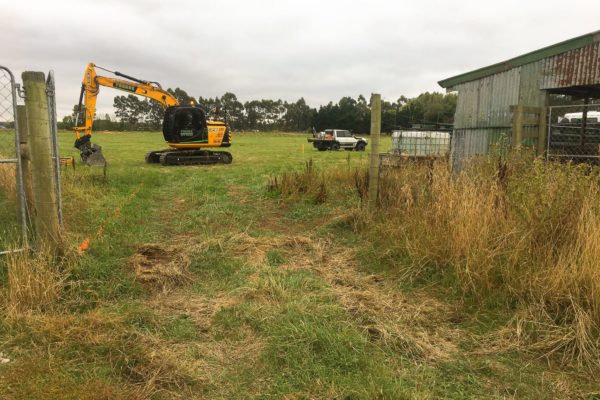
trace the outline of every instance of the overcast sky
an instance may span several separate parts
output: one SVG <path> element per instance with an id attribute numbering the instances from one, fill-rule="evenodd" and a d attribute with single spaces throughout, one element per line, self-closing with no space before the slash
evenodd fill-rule
<path id="1" fill-rule="evenodd" d="M 482 1 L 456 0 L 377 1 L 279 0 L 254 1 L 78 0 L 27 1 L 0 0 L 0 63 L 19 75 L 23 70 L 56 71 L 59 117 L 67 113 L 77 101 L 85 64 L 89 62 L 144 79 L 158 81 L 165 87 L 181 87 L 194 96 L 213 97 L 231 90 L 242 101 L 265 98 L 294 101 L 303 96 L 312 107 L 343 97 L 380 92 L 385 99 L 394 100 L 401 95 L 414 96 L 425 91 L 441 91 L 438 80 L 507 59 L 535 49 L 600 29 L 600 0 L 543 1 L 513 0 Z M 112 97 L 123 93 L 104 88 L 99 98 L 99 113 L 112 113 Z"/>

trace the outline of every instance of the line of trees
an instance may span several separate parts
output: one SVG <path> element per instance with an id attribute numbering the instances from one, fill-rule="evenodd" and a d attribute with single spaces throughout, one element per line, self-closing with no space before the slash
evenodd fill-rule
<path id="1" fill-rule="evenodd" d="M 238 100 L 235 94 L 228 92 L 220 97 L 210 98 L 195 98 L 180 88 L 168 89 L 182 104 L 197 103 L 211 114 L 219 113 L 227 116 L 229 123 L 233 130 L 242 131 L 308 131 L 314 128 L 319 131 L 328 128 L 348 129 L 358 133 L 368 132 L 370 128 L 370 106 L 368 101 L 362 94 L 355 98 L 343 97 L 336 103 L 331 102 L 318 108 L 311 108 L 302 97 L 295 102 L 268 99 L 252 100 L 243 103 Z M 382 131 L 387 132 L 400 128 L 408 128 L 415 124 L 452 124 L 457 98 L 454 94 L 431 93 L 426 92 L 414 98 L 399 97 L 395 102 L 382 101 Z M 114 104 L 116 120 L 112 120 L 108 115 L 95 117 L 94 130 L 157 130 L 161 129 L 163 110 L 159 103 L 130 94 L 126 96 L 115 96 Z M 77 105 L 72 114 L 64 117 L 60 127 L 65 130 L 73 127 Z"/>

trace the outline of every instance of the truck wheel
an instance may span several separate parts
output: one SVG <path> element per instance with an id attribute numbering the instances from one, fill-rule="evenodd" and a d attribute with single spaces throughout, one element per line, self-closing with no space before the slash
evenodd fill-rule
<path id="1" fill-rule="evenodd" d="M 328 148 L 321 147 L 317 147 L 318 151 L 326 151 L 327 149 Z"/>
<path id="2" fill-rule="evenodd" d="M 364 151 L 366 146 L 367 145 L 363 142 L 358 142 L 355 147 L 356 151 Z"/>
<path id="3" fill-rule="evenodd" d="M 338 151 L 340 148 L 340 144 L 337 142 L 335 142 L 331 144 L 330 149 L 333 151 Z"/>

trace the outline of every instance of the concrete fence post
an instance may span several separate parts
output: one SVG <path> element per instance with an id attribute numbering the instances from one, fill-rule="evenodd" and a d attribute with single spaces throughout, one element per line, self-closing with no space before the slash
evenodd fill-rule
<path id="1" fill-rule="evenodd" d="M 31 174 L 32 200 L 36 238 L 53 250 L 57 250 L 62 244 L 59 221 L 57 210 L 56 183 L 51 147 L 51 132 L 49 122 L 48 104 L 46 90 L 46 81 L 42 72 L 27 71 L 22 74 L 22 78 L 25 90 L 25 104 L 28 132 L 28 140 Z"/>

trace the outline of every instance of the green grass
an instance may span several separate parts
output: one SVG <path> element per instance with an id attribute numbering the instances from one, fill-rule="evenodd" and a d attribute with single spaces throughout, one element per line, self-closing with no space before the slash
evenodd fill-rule
<path id="1" fill-rule="evenodd" d="M 305 134 L 242 134 L 234 136 L 232 165 L 172 167 L 144 164 L 144 153 L 165 147 L 159 133 L 97 133 L 94 137 L 110 164 L 106 181 L 100 170 L 81 166 L 63 171 L 64 202 L 68 246 L 73 250 L 83 239 L 90 238 L 90 250 L 65 271 L 68 284 L 55 314 L 4 318 L 0 324 L 0 351 L 12 361 L 0 366 L 0 398 L 12 399 L 79 398 L 169 398 L 276 399 L 527 398 L 536 399 L 574 396 L 593 391 L 586 376 L 574 371 L 550 368 L 541 361 L 519 353 L 480 352 L 486 333 L 506 317 L 499 311 L 461 303 L 441 277 L 439 287 L 401 281 L 388 264 L 401 261 L 369 256 L 378 249 L 338 222 L 327 224 L 346 205 L 328 201 L 320 205 L 310 200 L 286 201 L 266 189 L 269 177 L 304 168 L 310 158 L 318 169 L 365 167 L 367 155 L 354 152 L 318 152 L 307 145 Z M 362 301 L 344 274 L 330 279 L 317 271 L 318 260 L 306 261 L 311 254 L 284 241 L 293 236 L 315 241 L 331 236 L 337 249 L 359 249 L 356 268 L 350 271 L 360 282 L 373 273 L 390 283 L 383 295 L 423 293 L 456 309 L 457 320 L 440 322 L 440 332 L 454 331 L 452 339 L 459 350 L 439 359 L 410 354 L 410 338 L 379 339 L 365 327 L 386 316 L 348 306 Z M 166 293 L 138 283 L 128 261 L 141 244 L 181 245 L 189 254 L 191 281 Z M 61 154 L 77 156 L 71 133 L 60 133 Z M 418 332 L 434 329 L 418 318 L 406 328 Z"/>

